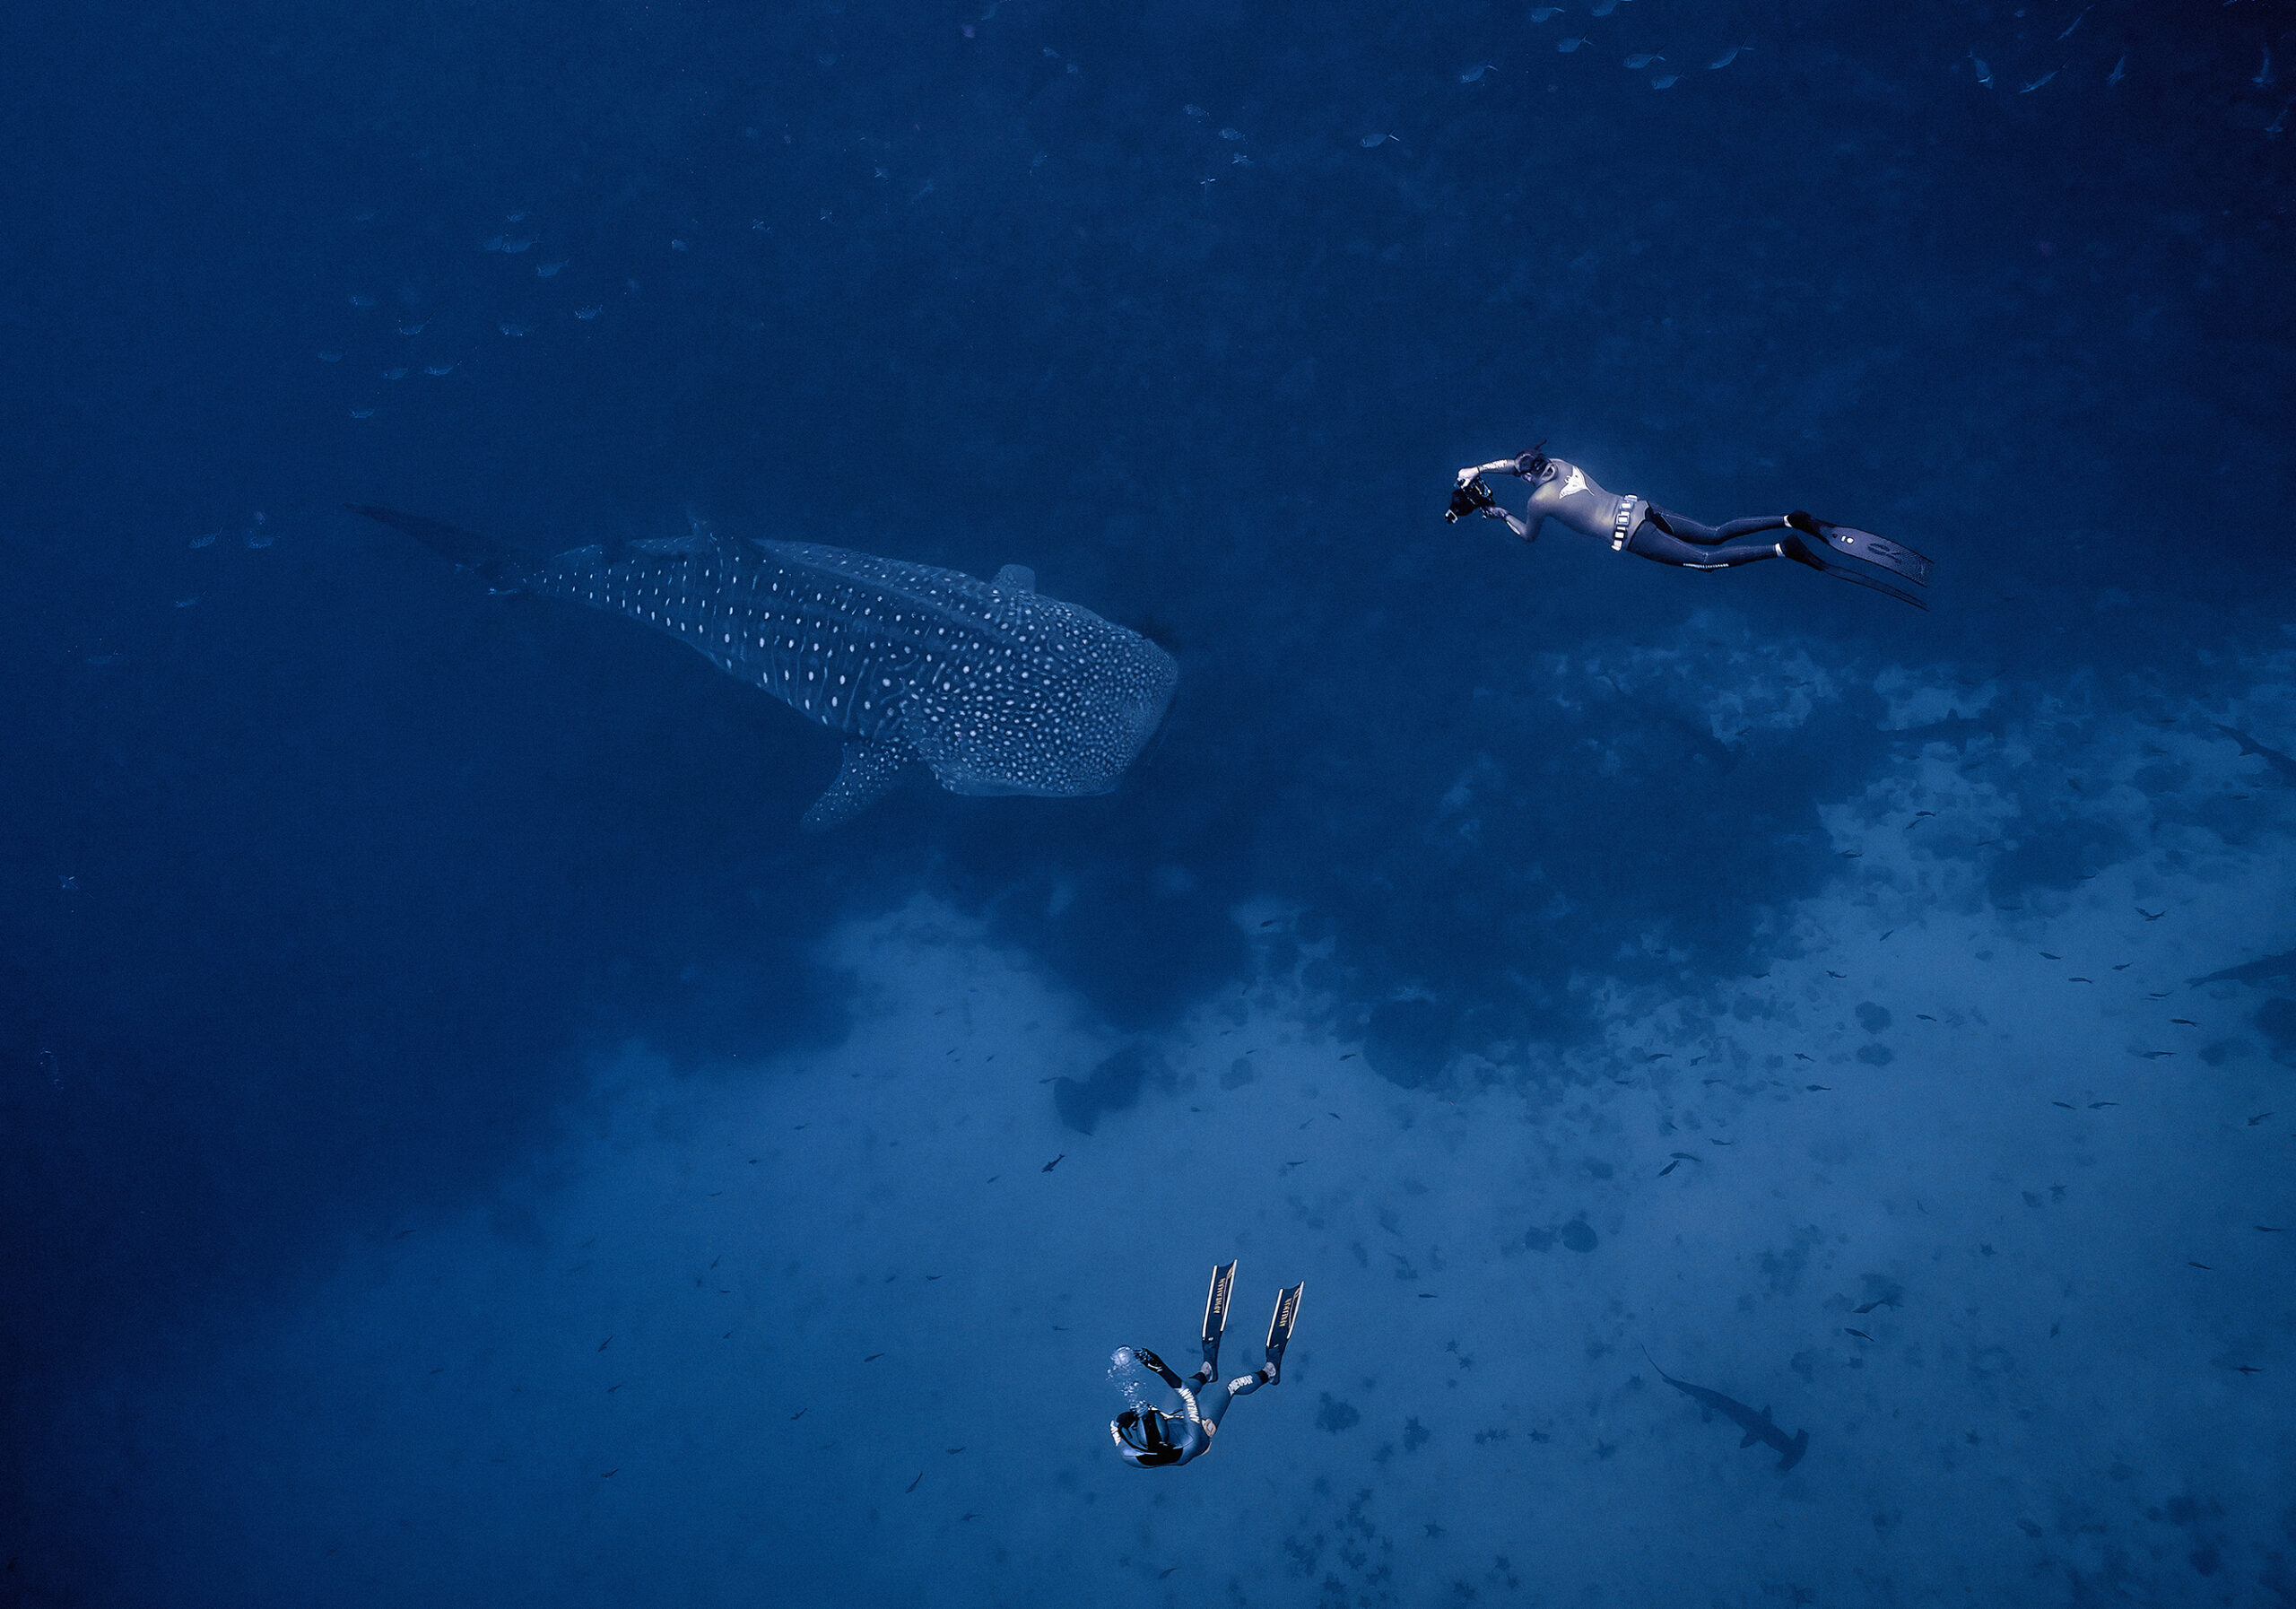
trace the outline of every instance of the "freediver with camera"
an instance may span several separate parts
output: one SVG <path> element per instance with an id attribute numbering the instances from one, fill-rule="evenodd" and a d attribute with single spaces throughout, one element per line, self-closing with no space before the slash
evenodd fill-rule
<path id="1" fill-rule="evenodd" d="M 1779 557 L 1877 591 L 1924 610 L 1928 606 L 1914 587 L 1926 587 L 1933 561 L 1906 546 L 1861 530 L 1821 520 L 1800 509 L 1782 516 L 1752 516 L 1710 526 L 1660 508 L 1636 494 L 1612 494 L 1592 481 L 1579 465 L 1545 455 L 1541 445 L 1515 457 L 1459 469 L 1445 518 L 1451 523 L 1473 514 L 1502 520 L 1516 537 L 1533 543 L 1547 519 L 1655 562 L 1694 570 L 1723 570 Z M 1531 485 L 1525 514 L 1519 518 L 1500 506 L 1485 476 L 1504 474 L 1522 479 Z"/>

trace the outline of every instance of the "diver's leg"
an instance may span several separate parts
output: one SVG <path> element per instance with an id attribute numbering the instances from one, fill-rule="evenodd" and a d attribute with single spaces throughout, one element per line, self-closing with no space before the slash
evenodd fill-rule
<path id="1" fill-rule="evenodd" d="M 1726 540 L 1718 531 L 1711 543 L 1692 544 L 1660 526 L 1654 519 L 1646 518 L 1637 525 L 1627 544 L 1626 551 L 1657 562 L 1682 567 L 1703 569 L 1728 568 L 1781 556 L 1780 544 L 1744 535 Z M 1764 530 L 1782 528 L 1782 522 L 1771 521 Z M 1750 522 L 1733 521 L 1733 526 Z"/>
<path id="2" fill-rule="evenodd" d="M 1732 520 L 1716 527 L 1654 505 L 1647 509 L 1647 518 L 1662 533 L 1674 535 L 1687 543 L 1703 546 L 1710 546 L 1763 531 L 1786 528 L 1791 524 L 1787 517 L 1756 516 Z"/>

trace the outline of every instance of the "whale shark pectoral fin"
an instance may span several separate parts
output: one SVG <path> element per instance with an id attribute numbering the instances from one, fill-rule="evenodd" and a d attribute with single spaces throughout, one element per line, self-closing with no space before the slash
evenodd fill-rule
<path id="1" fill-rule="evenodd" d="M 842 765 L 835 780 L 804 813 L 800 825 L 807 832 L 822 832 L 840 824 L 866 809 L 897 785 L 904 770 L 917 755 L 906 739 L 892 730 L 873 739 L 854 739 L 845 744 Z"/>
<path id="2" fill-rule="evenodd" d="M 1031 568 L 1016 564 L 1007 564 L 999 570 L 992 585 L 1004 590 L 1034 593 L 1036 587 L 1035 573 Z"/>
<path id="3" fill-rule="evenodd" d="M 1753 1447 L 1761 1438 L 1757 1431 L 1750 1429 L 1746 1432 L 1739 1445 L 1741 1449 Z"/>

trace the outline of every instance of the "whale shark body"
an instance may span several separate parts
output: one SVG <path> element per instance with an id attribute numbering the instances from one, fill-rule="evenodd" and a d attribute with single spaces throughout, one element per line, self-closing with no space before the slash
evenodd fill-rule
<path id="1" fill-rule="evenodd" d="M 352 506 L 484 576 L 498 590 L 525 589 L 620 613 L 683 641 L 722 669 L 848 738 L 839 775 L 803 818 L 808 831 L 843 822 L 888 791 L 920 761 L 952 793 L 1077 796 L 1109 791 L 1160 726 L 1178 678 L 1174 660 L 1154 643 L 1080 606 L 1037 594 L 1031 571 L 1009 565 L 990 583 L 960 572 L 815 544 L 726 537 L 699 526 L 687 536 L 587 546 L 535 561 L 501 541 L 387 509 Z"/>

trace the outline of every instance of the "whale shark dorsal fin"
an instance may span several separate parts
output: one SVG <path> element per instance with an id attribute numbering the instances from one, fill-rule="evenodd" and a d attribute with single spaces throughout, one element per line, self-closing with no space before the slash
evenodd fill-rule
<path id="1" fill-rule="evenodd" d="M 896 731 L 889 731 L 875 738 L 850 740 L 845 744 L 843 761 L 837 778 L 803 816 L 800 826 L 807 832 L 822 832 L 854 817 L 892 789 L 917 753 L 908 741 Z"/>
<path id="2" fill-rule="evenodd" d="M 1772 1424 L 1771 1405 L 1765 1405 L 1760 1414 L 1760 1420 L 1766 1426 Z"/>
<path id="3" fill-rule="evenodd" d="M 993 585 L 1003 590 L 1032 593 L 1037 589 L 1035 573 L 1031 567 L 1015 564 L 1007 564 L 1001 568 L 995 578 Z"/>

